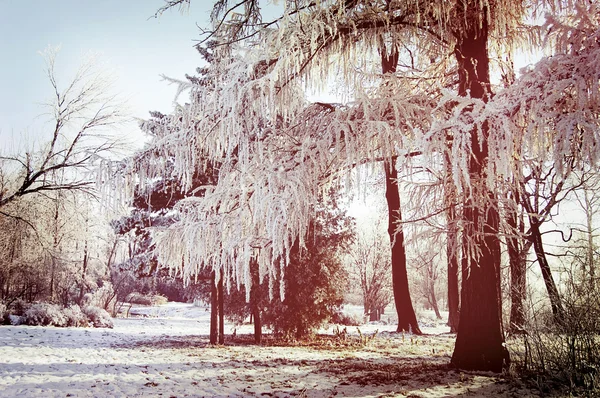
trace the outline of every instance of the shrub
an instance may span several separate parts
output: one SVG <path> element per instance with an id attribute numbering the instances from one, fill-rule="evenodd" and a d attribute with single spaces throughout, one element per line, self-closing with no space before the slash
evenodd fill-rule
<path id="1" fill-rule="evenodd" d="M 252 267 L 250 272 L 253 283 L 250 294 L 250 303 L 246 302 L 245 292 L 234 288 L 225 296 L 225 309 L 227 317 L 239 325 L 252 314 L 255 323 L 254 313 L 259 309 L 262 325 L 285 337 L 299 340 L 308 337 L 324 324 L 330 321 L 338 311 L 343 301 L 343 294 L 347 286 L 347 275 L 343 266 L 340 255 L 347 248 L 353 237 L 354 225 L 352 220 L 338 207 L 334 199 L 331 203 L 319 203 L 316 210 L 316 216 L 310 223 L 309 235 L 305 240 L 305 247 L 301 248 L 299 240 L 290 249 L 290 263 L 286 266 L 283 281 L 283 289 L 279 280 L 272 280 L 272 286 L 266 281 L 259 283 L 258 267 Z M 210 302 L 210 284 L 206 284 L 208 288 L 203 298 Z M 283 300 L 276 293 L 282 290 L 285 294 Z M 274 297 L 270 300 L 270 291 Z"/>
<path id="2" fill-rule="evenodd" d="M 153 295 L 151 298 L 152 305 L 163 305 L 168 303 L 168 299 L 165 297 L 161 295 Z"/>
<path id="3" fill-rule="evenodd" d="M 115 315 L 116 301 L 117 296 L 114 290 L 112 283 L 108 281 L 104 281 L 102 286 L 96 290 L 93 294 L 90 294 L 89 300 L 81 305 L 85 306 L 89 305 L 99 307 L 111 312 L 113 316 Z"/>
<path id="4" fill-rule="evenodd" d="M 137 292 L 133 292 L 135 293 L 131 293 L 127 298 L 127 301 L 131 303 L 132 304 L 144 305 L 151 306 L 152 304 L 152 300 L 151 296 L 142 294 Z"/>
<path id="5" fill-rule="evenodd" d="M 334 312 L 331 318 L 331 323 L 339 325 L 348 326 L 360 326 L 361 324 L 360 320 L 358 319 L 354 316 L 350 315 L 338 310 Z"/>
<path id="6" fill-rule="evenodd" d="M 9 306 L 9 310 L 10 314 L 17 316 L 24 316 L 27 310 L 31 307 L 31 303 L 29 303 L 21 299 L 17 299 Z"/>
<path id="7" fill-rule="evenodd" d="M 65 308 L 63 312 L 66 318 L 66 326 L 73 327 L 85 327 L 89 326 L 89 322 L 87 316 L 83 313 L 78 305 L 72 305 L 72 306 Z"/>
<path id="8" fill-rule="evenodd" d="M 85 293 L 80 302 L 80 305 L 84 307 L 86 306 L 95 305 L 93 302 L 94 298 L 93 294 L 88 292 L 89 293 Z"/>
<path id="9" fill-rule="evenodd" d="M 165 304 L 169 301 L 166 297 L 159 295 L 155 295 L 149 294 L 145 295 L 137 292 L 133 292 L 127 297 L 127 301 L 133 304 L 152 306 Z"/>
<path id="10" fill-rule="evenodd" d="M 600 387 L 600 340 L 598 336 L 600 332 L 600 293 L 594 288 L 569 291 L 563 296 L 564 316 L 561 322 L 554 320 L 551 313 L 534 314 L 534 319 L 526 328 L 526 332 L 523 336 L 524 353 L 517 353 L 517 361 L 526 372 L 535 374 L 539 382 L 550 383 L 554 382 L 568 387 L 571 393 L 577 394 L 578 390 L 595 391 Z"/>
<path id="11" fill-rule="evenodd" d="M 65 315 L 57 305 L 46 303 L 35 303 L 25 312 L 23 322 L 28 325 L 39 326 L 53 326 L 64 327 L 67 323 L 67 319 Z"/>
<path id="12" fill-rule="evenodd" d="M 82 309 L 83 313 L 87 316 L 89 320 L 95 328 L 113 328 L 114 325 L 111 317 L 109 313 L 104 309 L 92 306 L 87 306 Z"/>
<path id="13" fill-rule="evenodd" d="M 353 222 L 339 207 L 334 199 L 331 203 L 321 203 L 317 208 L 316 217 L 312 222 L 303 250 L 297 240 L 290 250 L 290 261 L 285 270 L 284 280 L 286 293 L 283 301 L 275 300 L 267 306 L 264 315 L 264 324 L 272 328 L 274 332 L 301 339 L 312 333 L 323 324 L 329 321 L 339 309 L 343 302 L 343 294 L 347 286 L 347 276 L 339 254 L 346 249 L 353 236 Z M 280 281 L 274 281 L 275 292 L 279 289 Z"/>

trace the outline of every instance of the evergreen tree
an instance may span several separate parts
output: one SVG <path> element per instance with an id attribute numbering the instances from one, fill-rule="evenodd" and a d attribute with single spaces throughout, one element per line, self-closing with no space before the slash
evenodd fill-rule
<path id="1" fill-rule="evenodd" d="M 353 239 L 354 233 L 353 220 L 333 202 L 326 206 L 320 206 L 311 224 L 305 247 L 301 248 L 297 241 L 291 249 L 290 260 L 281 279 L 264 280 L 260 284 L 258 270 L 255 266 L 251 270 L 254 283 L 250 295 L 250 302 L 246 302 L 243 292 L 235 289 L 226 296 L 225 313 L 235 322 L 242 323 L 249 315 L 257 322 L 256 308 L 260 308 L 259 322 L 272 329 L 275 333 L 299 339 L 311 333 L 325 322 L 329 321 L 340 309 L 343 302 L 343 295 L 347 287 L 347 276 L 341 260 L 341 253 L 347 250 Z M 284 298 L 271 296 L 282 287 L 285 292 Z"/>

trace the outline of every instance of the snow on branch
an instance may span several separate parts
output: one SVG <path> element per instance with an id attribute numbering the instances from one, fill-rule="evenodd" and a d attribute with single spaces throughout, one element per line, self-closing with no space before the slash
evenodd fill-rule
<path id="1" fill-rule="evenodd" d="M 226 277 L 227 286 L 244 284 L 249 292 L 251 264 L 257 263 L 261 277 L 276 278 L 283 272 L 292 246 L 304 238 L 318 197 L 332 185 L 343 185 L 343 178 L 356 165 L 419 151 L 439 164 L 440 155 L 449 153 L 453 182 L 465 194 L 470 188 L 469 161 L 474 144 L 488 149 L 484 175 L 492 191 L 512 175 L 523 154 L 552 159 L 564 167 L 575 167 L 577 162 L 598 160 L 598 71 L 597 18 L 582 18 L 577 30 L 587 29 L 575 45 L 544 60 L 509 87 L 495 95 L 488 102 L 459 95 L 449 74 L 454 66 L 446 53 L 453 39 L 422 31 L 427 24 L 415 25 L 415 18 L 428 16 L 420 10 L 413 14 L 402 2 L 392 2 L 398 9 L 367 27 L 366 23 L 370 10 L 363 2 L 350 2 L 352 10 L 336 8 L 329 1 L 316 4 L 300 3 L 272 25 L 257 25 L 260 30 L 247 29 L 247 22 L 258 16 L 256 8 L 231 19 L 220 19 L 204 54 L 211 60 L 198 76 L 178 84 L 189 93 L 189 101 L 164 117 L 143 123 L 153 139 L 128 169 L 134 184 L 147 184 L 165 172 L 180 181 L 184 191 L 202 190 L 202 195 L 190 196 L 178 203 L 179 221 L 156 234 L 159 261 L 189 281 L 205 266 Z M 307 87 L 319 88 L 336 72 L 354 88 L 355 102 L 344 105 L 305 102 L 304 92 Z M 383 41 L 399 49 L 402 66 L 395 74 L 376 73 L 367 59 L 378 51 Z M 445 9 L 444 2 L 434 2 L 437 8 L 429 10 L 444 23 L 429 28 L 446 29 L 455 10 Z M 216 182 L 207 186 L 194 186 L 194 174 L 210 169 L 217 170 Z M 493 20 L 496 30 L 508 29 L 513 20 Z M 235 12 L 222 0 L 220 15 Z M 424 49 L 423 56 L 415 55 L 413 48 Z M 168 169 L 163 166 L 166 158 L 172 159 Z M 239 7 L 256 3 L 242 0 Z M 412 6 L 430 3 L 408 2 Z"/>

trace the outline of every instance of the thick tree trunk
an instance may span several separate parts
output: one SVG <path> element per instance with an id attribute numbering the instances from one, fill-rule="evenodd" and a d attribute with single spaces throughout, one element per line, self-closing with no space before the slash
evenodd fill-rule
<path id="1" fill-rule="evenodd" d="M 218 299 L 218 318 L 219 323 L 218 332 L 218 340 L 219 344 L 224 345 L 224 300 L 223 281 L 223 277 L 221 273 L 217 287 Z"/>
<path id="2" fill-rule="evenodd" d="M 262 341 L 262 330 L 261 315 L 260 310 L 256 304 L 252 309 L 253 311 L 254 325 L 254 336 L 255 344 L 256 344 L 260 345 Z"/>
<path id="3" fill-rule="evenodd" d="M 549 297 L 554 318 L 558 324 L 562 324 L 564 320 L 564 310 L 549 264 L 544 251 L 542 237 L 539 227 L 539 223 L 533 222 L 530 226 L 531 235 L 530 237 L 533 243 L 534 250 L 536 254 L 537 260 L 541 270 L 543 278 Z"/>
<path id="4" fill-rule="evenodd" d="M 508 353 L 503 346 L 504 339 L 503 335 L 499 292 L 500 243 L 498 238 L 499 216 L 496 198 L 486 185 L 486 166 L 488 155 L 487 137 L 489 133 L 487 124 L 483 123 L 481 133 L 474 130 L 471 134 L 471 154 L 469 162 L 469 171 L 471 186 L 466 198 L 463 211 L 465 224 L 463 236 L 465 242 L 462 247 L 472 249 L 463 252 L 462 265 L 462 284 L 460 318 L 455 347 L 451 362 L 455 367 L 467 370 L 475 370 L 500 372 Z M 489 61 L 487 47 L 488 30 L 487 17 L 488 10 L 477 1 L 473 0 L 464 3 L 458 2 L 459 12 L 458 19 L 464 20 L 463 28 L 455 33 L 457 41 L 454 52 L 458 64 L 459 86 L 459 94 L 487 100 L 489 94 Z M 481 141 L 477 134 L 483 134 Z"/>
<path id="5" fill-rule="evenodd" d="M 370 322 L 379 321 L 380 319 L 381 318 L 379 309 L 374 307 L 371 307 L 371 309 L 369 312 L 369 320 Z"/>
<path id="6" fill-rule="evenodd" d="M 401 223 L 402 219 L 400 197 L 397 182 L 396 158 L 394 155 L 391 160 L 384 162 L 385 175 L 386 179 L 386 198 L 388 206 L 388 213 L 389 217 L 388 228 L 388 233 L 390 237 L 391 247 L 392 273 L 392 284 L 394 297 L 398 318 L 397 332 L 405 331 L 420 334 L 422 333 L 417 322 L 411 299 L 408 282 L 406 254 L 404 244 L 404 235 Z M 382 71 L 384 74 L 389 73 L 394 73 L 397 67 L 399 54 L 397 49 L 393 49 L 389 55 L 386 48 L 381 48 Z"/>
<path id="7" fill-rule="evenodd" d="M 211 302 L 210 325 L 210 335 L 209 340 L 210 344 L 217 344 L 218 340 L 218 292 L 215 272 L 213 271 L 211 274 Z"/>
<path id="8" fill-rule="evenodd" d="M 449 314 L 447 324 L 450 328 L 450 333 L 457 333 L 459 322 L 459 308 L 460 304 L 459 295 L 459 286 L 458 275 L 459 271 L 458 248 L 458 235 L 456 205 L 457 194 L 452 177 L 452 173 L 450 165 L 449 155 L 447 153 L 445 165 L 446 169 L 445 198 L 447 226 L 447 240 L 446 244 L 447 264 L 447 285 L 448 307 Z"/>
<path id="9" fill-rule="evenodd" d="M 399 223 L 402 219 L 399 192 L 397 184 L 397 171 L 395 165 L 395 156 L 391 162 L 385 162 L 386 188 L 386 196 L 389 216 L 388 231 L 391 243 L 392 273 L 392 281 L 394 297 L 398 318 L 397 332 L 407 331 L 416 334 L 422 333 L 419 327 L 412 304 L 410 293 L 408 280 L 406 254 L 404 244 L 404 236 L 402 227 Z"/>

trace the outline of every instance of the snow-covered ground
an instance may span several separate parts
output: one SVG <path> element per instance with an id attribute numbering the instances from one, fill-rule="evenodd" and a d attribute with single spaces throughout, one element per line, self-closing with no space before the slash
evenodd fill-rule
<path id="1" fill-rule="evenodd" d="M 309 397 L 379 397 L 383 396 L 440 397 L 467 395 L 473 397 L 506 396 L 536 396 L 535 391 L 528 390 L 497 375 L 454 371 L 448 367 L 454 339 L 443 324 L 430 316 L 423 327 L 424 336 L 394 334 L 394 325 L 372 324 L 359 327 L 366 344 L 358 344 L 359 333 L 356 327 L 347 327 L 348 336 L 335 334 L 336 326 L 330 326 L 322 331 L 329 334 L 312 343 L 282 346 L 267 337 L 262 348 L 249 344 L 252 325 L 237 327 L 235 337 L 231 336 L 233 326 L 226 327 L 227 340 L 224 346 L 213 347 L 208 344 L 209 314 L 206 309 L 179 303 L 170 303 L 161 307 L 133 308 L 132 313 L 146 316 L 115 320 L 115 329 L 67 328 L 20 326 L 0 326 L 0 397 L 242 397 L 247 396 L 280 397 L 294 396 Z"/>

